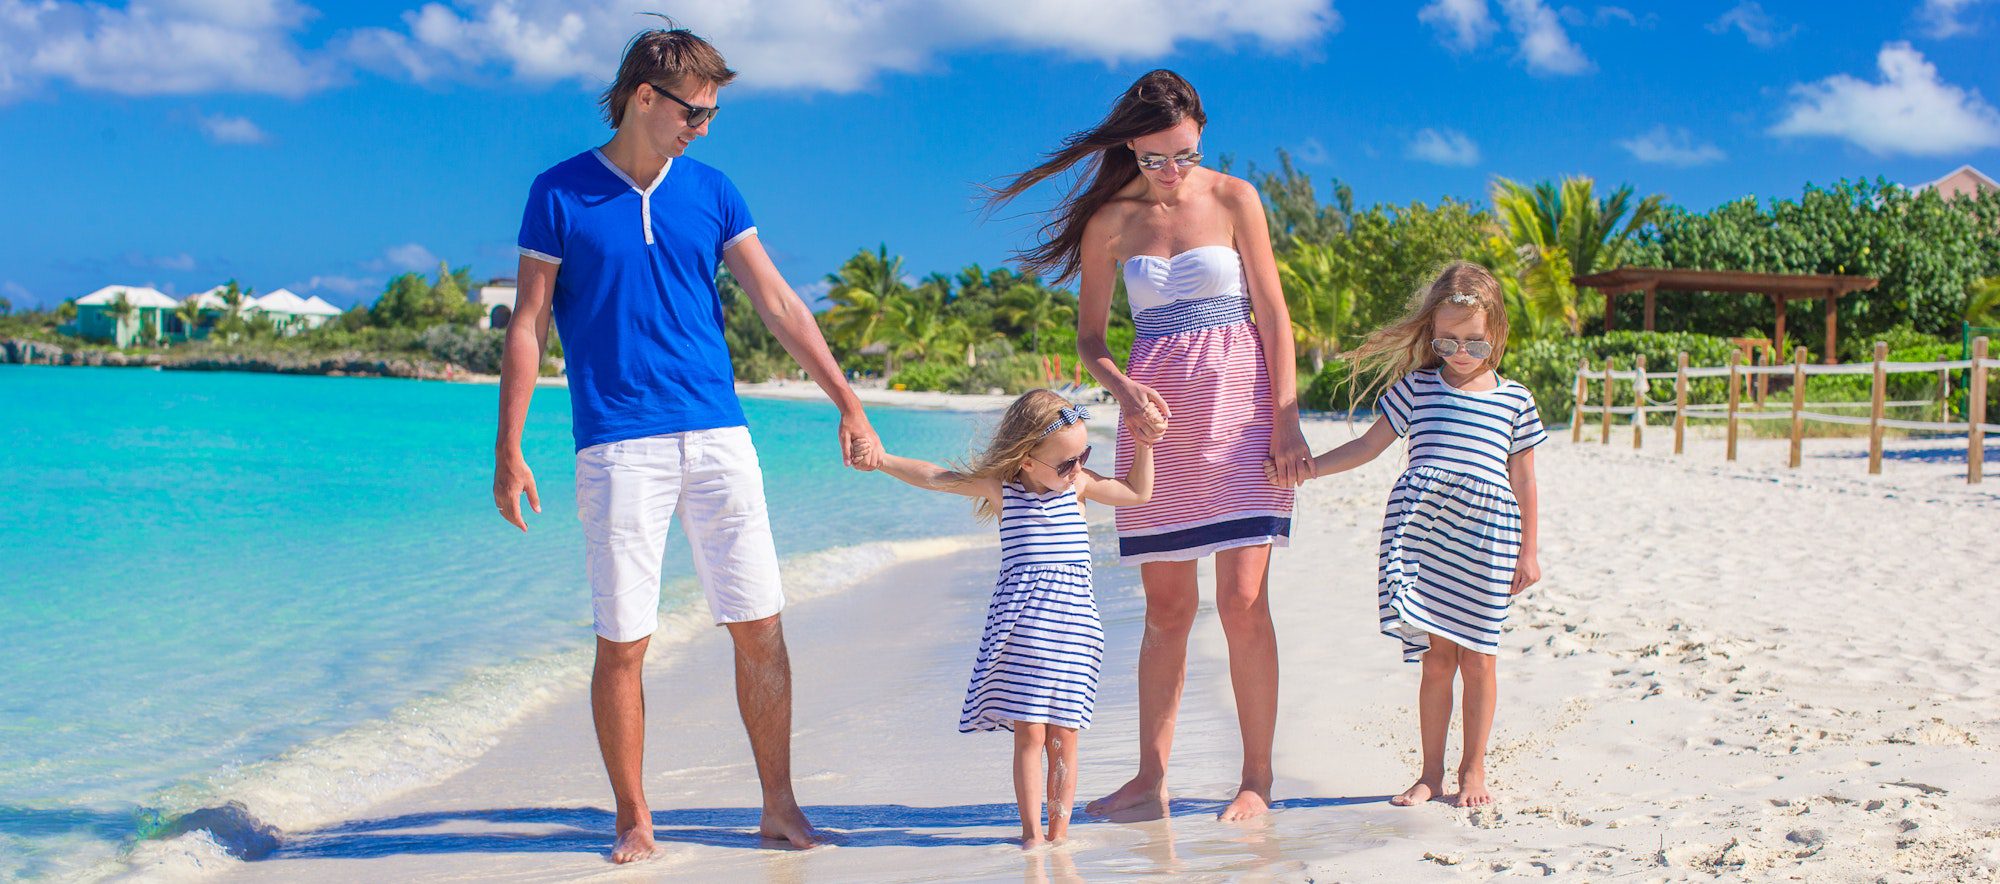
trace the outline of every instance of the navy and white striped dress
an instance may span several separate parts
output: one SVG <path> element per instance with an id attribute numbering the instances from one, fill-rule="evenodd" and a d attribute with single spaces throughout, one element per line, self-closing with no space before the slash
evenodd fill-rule
<path id="1" fill-rule="evenodd" d="M 1003 484 L 1003 506 L 999 516 L 1002 563 L 960 719 L 960 732 L 1012 730 L 1014 722 L 1034 722 L 1082 729 L 1091 722 L 1103 653 L 1103 630 L 1092 590 L 1091 556 L 1087 526 L 1075 489 L 1035 494 L 1012 482 Z"/>
<path id="2" fill-rule="evenodd" d="M 1462 391 L 1442 381 L 1436 369 L 1420 369 L 1399 380 L 1382 397 L 1378 406 L 1397 434 L 1408 438 L 1408 465 L 1392 490 L 1379 547 L 1378 598 L 1381 632 L 1402 642 L 1405 661 L 1419 662 L 1435 634 L 1479 653 L 1495 654 L 1511 600 L 1510 588 L 1521 545 L 1521 514 L 1507 475 L 1509 458 L 1548 439 L 1529 389 L 1503 378 L 1492 391 Z"/>

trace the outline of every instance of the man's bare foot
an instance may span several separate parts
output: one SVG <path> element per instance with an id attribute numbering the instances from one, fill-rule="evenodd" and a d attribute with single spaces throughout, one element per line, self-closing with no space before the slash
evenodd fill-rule
<path id="1" fill-rule="evenodd" d="M 1435 779 L 1421 779 L 1404 792 L 1390 799 L 1390 805 L 1404 807 L 1419 805 L 1439 797 L 1442 793 L 1442 775 Z"/>
<path id="2" fill-rule="evenodd" d="M 759 835 L 766 839 L 787 841 L 793 848 L 804 849 L 816 846 L 821 840 L 821 836 L 813 828 L 795 802 L 777 806 L 765 806 L 760 820 Z"/>
<path id="3" fill-rule="evenodd" d="M 1243 785 L 1234 799 L 1217 817 L 1222 821 L 1242 821 L 1265 815 L 1269 811 L 1270 801 L 1267 787 L 1260 789 Z"/>
<path id="4" fill-rule="evenodd" d="M 658 853 L 649 814 L 644 822 L 620 832 L 611 850 L 610 860 L 617 864 L 623 864 L 653 859 Z"/>
<path id="5" fill-rule="evenodd" d="M 1484 771 L 1480 770 L 1461 771 L 1459 778 L 1459 790 L 1453 803 L 1459 807 L 1482 807 L 1494 804 L 1495 800 L 1486 787 Z"/>
<path id="6" fill-rule="evenodd" d="M 1103 817 L 1137 808 L 1151 806 L 1165 806 L 1167 799 L 1163 781 L 1135 777 L 1117 790 L 1086 805 L 1085 813 L 1092 816 Z"/>

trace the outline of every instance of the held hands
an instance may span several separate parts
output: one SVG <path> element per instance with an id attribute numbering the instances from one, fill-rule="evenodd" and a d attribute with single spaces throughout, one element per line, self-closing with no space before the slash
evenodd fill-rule
<path id="1" fill-rule="evenodd" d="M 1511 586 L 1510 595 L 1518 595 L 1540 580 L 1541 576 L 1538 561 L 1538 557 L 1535 553 L 1527 552 L 1519 557 Z"/>
<path id="2" fill-rule="evenodd" d="M 1288 488 L 1293 488 L 1316 476 L 1316 466 L 1310 449 L 1296 423 L 1274 427 L 1269 446 L 1269 458 L 1266 463 L 1266 472 L 1273 484 Z"/>
<path id="3" fill-rule="evenodd" d="M 534 512 L 541 513 L 535 481 L 521 454 L 517 451 L 497 456 L 493 484 L 493 494 L 496 505 L 503 519 L 525 532 L 527 528 L 520 506 L 521 495 L 525 493 L 529 504 Z"/>
<path id="4" fill-rule="evenodd" d="M 1170 409 L 1160 394 L 1145 385 L 1133 384 L 1126 399 L 1121 402 L 1125 423 L 1135 442 L 1148 446 L 1156 444 L 1167 431 L 1171 414 Z"/>
<path id="5" fill-rule="evenodd" d="M 873 471 L 879 468 L 884 451 L 879 438 L 863 413 L 858 410 L 851 414 L 843 414 L 838 429 L 843 464 L 861 471 Z"/>

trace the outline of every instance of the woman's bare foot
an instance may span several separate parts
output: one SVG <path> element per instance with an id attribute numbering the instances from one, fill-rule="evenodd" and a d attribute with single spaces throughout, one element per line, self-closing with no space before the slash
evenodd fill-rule
<path id="1" fill-rule="evenodd" d="M 610 856 L 612 863 L 623 864 L 653 859 L 659 853 L 655 842 L 650 817 L 645 822 L 631 827 L 620 832 L 612 848 Z"/>
<path id="2" fill-rule="evenodd" d="M 1049 843 L 1049 842 L 1038 833 L 1034 833 L 1024 832 L 1019 840 L 1022 851 L 1031 850 Z"/>
<path id="3" fill-rule="evenodd" d="M 1143 806 L 1164 806 L 1167 801 L 1163 780 L 1136 776 L 1117 790 L 1086 805 L 1085 812 L 1092 816 L 1103 817 Z"/>
<path id="4" fill-rule="evenodd" d="M 1442 775 L 1434 779 L 1429 778 L 1421 779 L 1402 793 L 1391 798 L 1389 803 L 1394 806 L 1405 807 L 1419 805 L 1439 797 L 1442 793 Z"/>
<path id="5" fill-rule="evenodd" d="M 1484 770 L 1476 770 L 1461 771 L 1459 778 L 1459 789 L 1454 802 L 1457 807 L 1482 807 L 1494 804 L 1495 800 L 1486 787 Z"/>
<path id="6" fill-rule="evenodd" d="M 1261 816 L 1267 813 L 1270 805 L 1269 788 L 1265 787 L 1261 789 L 1246 785 L 1241 787 L 1235 798 L 1219 815 L 1218 819 L 1222 821 L 1241 821 Z"/>
<path id="7" fill-rule="evenodd" d="M 795 802 L 776 806 L 767 805 L 763 810 L 760 822 L 759 835 L 766 839 L 787 841 L 792 847 L 800 849 L 810 848 L 819 844 L 820 838 Z"/>

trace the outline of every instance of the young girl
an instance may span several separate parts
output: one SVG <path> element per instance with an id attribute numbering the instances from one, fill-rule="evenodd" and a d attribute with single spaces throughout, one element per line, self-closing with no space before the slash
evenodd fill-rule
<path id="1" fill-rule="evenodd" d="M 1495 706 L 1497 641 L 1512 597 L 1538 581 L 1536 497 L 1532 449 L 1547 438 L 1529 389 L 1495 375 L 1507 336 L 1507 316 L 1498 281 L 1477 265 L 1457 261 L 1415 297 L 1405 317 L 1370 336 L 1353 354 L 1357 377 L 1374 377 L 1357 401 L 1393 380 L 1378 402 L 1381 416 L 1361 437 L 1313 458 L 1311 475 L 1315 478 L 1355 468 L 1377 457 L 1400 435 L 1408 438 L 1408 465 L 1393 488 L 1380 540 L 1378 594 L 1381 632 L 1400 641 L 1405 661 L 1423 663 L 1419 700 L 1423 765 L 1418 781 L 1390 802 L 1404 807 L 1443 797 L 1444 757 L 1455 673 L 1464 679 L 1463 748 L 1454 803 L 1465 808 L 1492 804 L 1483 763 Z"/>
<path id="2" fill-rule="evenodd" d="M 1145 503 L 1151 497 L 1153 464 L 1150 446 L 1140 444 L 1123 479 L 1106 478 L 1084 468 L 1091 451 L 1085 425 L 1087 413 L 1049 390 L 1034 390 L 1021 396 L 1005 412 L 991 442 L 966 470 L 951 470 L 928 462 L 883 453 L 879 468 L 912 486 L 976 498 L 980 517 L 998 517 L 1002 562 L 960 719 L 960 732 L 1011 730 L 1014 735 L 1013 776 L 1025 848 L 1064 839 L 1074 799 L 1078 731 L 1089 726 L 1102 659 L 1103 633 L 1091 585 L 1091 554 L 1082 500 L 1118 507 Z M 1046 836 L 1041 825 L 1044 780 L 1049 803 Z"/>

